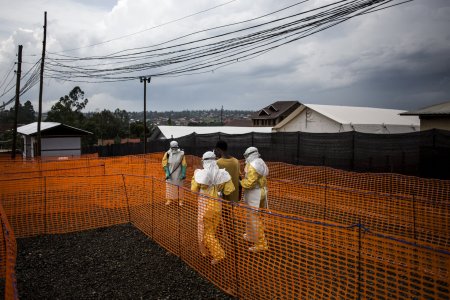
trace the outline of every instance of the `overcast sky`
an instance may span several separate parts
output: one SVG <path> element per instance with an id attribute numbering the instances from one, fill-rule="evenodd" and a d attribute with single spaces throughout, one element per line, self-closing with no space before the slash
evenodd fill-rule
<path id="1" fill-rule="evenodd" d="M 450 0 L 416 0 L 409 3 L 359 17 L 282 47 L 251 60 L 239 63 L 205 74 L 172 78 L 162 77 L 153 78 L 147 89 L 147 109 L 158 111 L 213 108 L 257 110 L 275 101 L 292 100 L 313 104 L 348 105 L 410 110 L 450 100 Z M 257 17 L 299 1 L 243 0 L 188 0 L 184 1 L 126 0 L 72 0 L 0 0 L 0 85 L 15 62 L 19 43 L 23 46 L 24 73 L 41 57 L 44 11 L 48 12 L 47 51 L 56 52 L 77 48 L 81 49 L 61 53 L 77 56 L 103 55 L 129 48 L 147 46 L 199 30 Z M 119 83 L 73 83 L 48 78 L 44 82 L 43 110 L 47 111 L 55 101 L 79 84 L 89 101 L 85 111 L 124 109 L 128 111 L 143 111 L 143 84 L 137 80 Z M 38 108 L 38 84 L 21 98 L 21 103 L 31 99 L 36 111 Z M 296 7 L 295 12 L 332 2 L 331 0 L 315 0 Z M 92 47 L 87 46 L 138 32 L 140 33 Z M 0 99 L 0 103 L 9 100 L 14 94 L 14 90 Z M 208 11 L 174 22 L 173 21 L 204 10 Z M 198 38 L 218 33 L 202 33 Z M 0 91 L 1 95 L 6 85 L 2 85 Z"/>

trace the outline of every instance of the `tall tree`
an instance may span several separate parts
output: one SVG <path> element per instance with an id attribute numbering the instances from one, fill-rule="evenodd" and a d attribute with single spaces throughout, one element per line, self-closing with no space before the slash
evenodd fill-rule
<path id="1" fill-rule="evenodd" d="M 88 99 L 85 99 L 84 91 L 82 91 L 80 87 L 76 86 L 70 91 L 69 95 L 64 95 L 66 96 L 60 98 L 58 102 L 52 106 L 47 116 L 46 121 L 51 121 L 58 122 L 77 127 L 81 127 L 83 123 L 84 117 L 81 111 L 84 109 L 88 102 Z"/>
<path id="2" fill-rule="evenodd" d="M 19 116 L 18 120 L 20 123 L 27 124 L 31 123 L 35 121 L 36 121 L 36 113 L 32 104 L 29 100 L 25 102 L 22 108 L 23 109 L 19 109 Z"/>

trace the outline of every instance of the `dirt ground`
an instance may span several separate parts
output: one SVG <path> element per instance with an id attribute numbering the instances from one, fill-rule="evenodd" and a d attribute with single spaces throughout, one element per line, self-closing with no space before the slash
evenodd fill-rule
<path id="1" fill-rule="evenodd" d="M 198 274 L 177 257 L 169 253 L 130 224 L 61 235 L 50 235 L 18 239 L 17 269 L 16 267 L 18 290 L 20 299 L 232 299 Z"/>

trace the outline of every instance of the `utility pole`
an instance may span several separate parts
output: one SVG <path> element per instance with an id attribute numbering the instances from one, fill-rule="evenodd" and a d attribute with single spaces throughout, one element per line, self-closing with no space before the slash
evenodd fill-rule
<path id="1" fill-rule="evenodd" d="M 42 110 L 42 106 L 43 86 L 43 82 L 44 66 L 46 47 L 46 40 L 47 18 L 47 12 L 45 12 L 44 15 L 44 24 L 43 29 L 44 27 L 43 41 L 42 56 L 41 61 L 40 80 L 39 101 L 38 123 L 37 126 L 37 147 L 36 156 L 41 156 L 41 128 Z"/>
<path id="2" fill-rule="evenodd" d="M 19 44 L 18 55 L 18 64 L 17 71 L 16 76 L 17 74 L 16 89 L 15 110 L 14 126 L 13 131 L 13 138 L 12 151 L 11 158 L 15 160 L 16 152 L 17 131 L 18 119 L 18 113 L 20 101 L 19 102 L 20 90 L 21 69 L 22 57 L 22 50 L 23 46 Z"/>
<path id="3" fill-rule="evenodd" d="M 223 106 L 222 104 L 220 116 L 220 121 L 222 127 L 223 125 Z"/>
<path id="4" fill-rule="evenodd" d="M 145 155 L 147 151 L 146 144 L 146 89 L 147 81 L 149 84 L 151 80 L 151 76 L 147 77 L 144 76 L 140 77 L 140 83 L 144 82 L 144 153 Z"/>

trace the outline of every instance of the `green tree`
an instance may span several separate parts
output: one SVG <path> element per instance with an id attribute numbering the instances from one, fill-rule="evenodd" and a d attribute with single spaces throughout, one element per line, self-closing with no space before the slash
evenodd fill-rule
<path id="1" fill-rule="evenodd" d="M 84 109 L 88 102 L 88 99 L 85 99 L 84 91 L 81 90 L 80 87 L 76 86 L 70 91 L 69 95 L 64 95 L 66 96 L 60 98 L 58 102 L 52 106 L 50 111 L 48 113 L 46 120 L 47 121 L 59 122 L 76 127 L 82 127 L 84 116 L 81 111 Z"/>
<path id="2" fill-rule="evenodd" d="M 19 113 L 18 122 L 25 124 L 28 124 L 33 122 L 36 121 L 36 113 L 32 104 L 30 100 L 26 101 L 21 109 L 19 107 Z"/>

